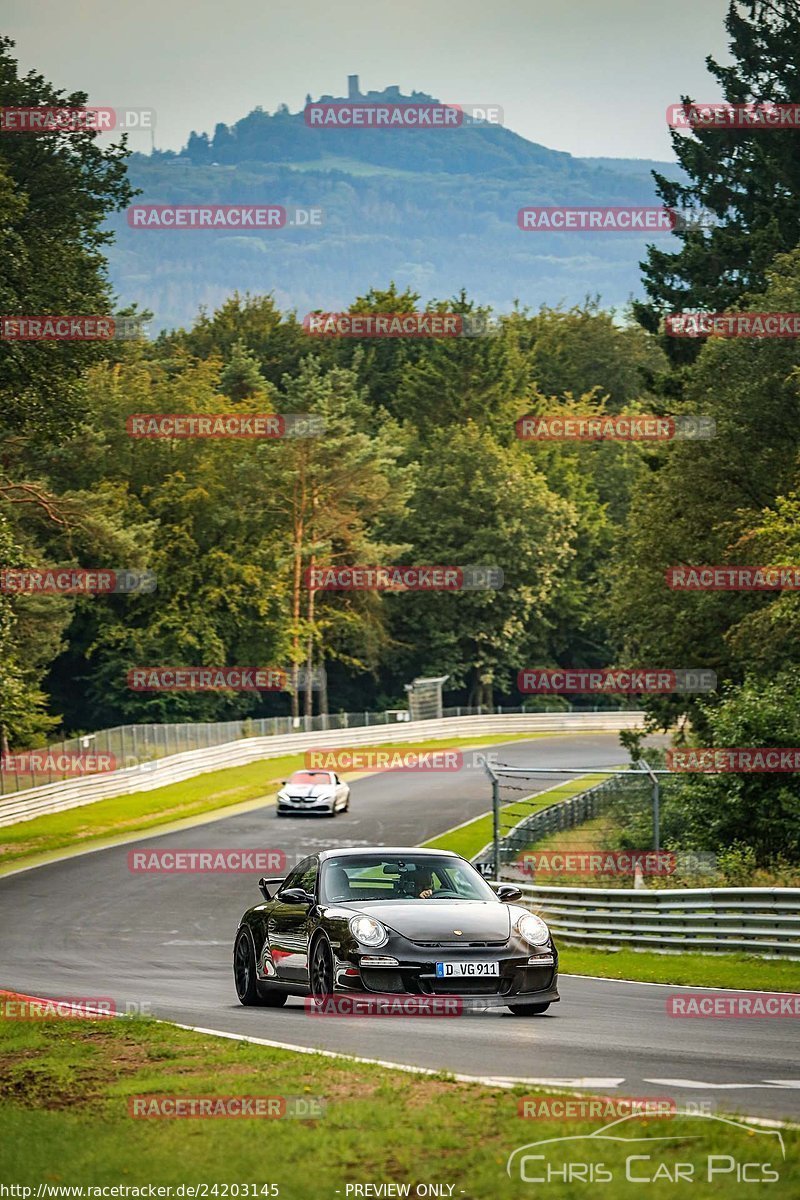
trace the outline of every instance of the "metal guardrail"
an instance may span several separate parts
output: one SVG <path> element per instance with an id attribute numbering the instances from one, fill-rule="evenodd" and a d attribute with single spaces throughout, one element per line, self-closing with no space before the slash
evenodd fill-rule
<path id="1" fill-rule="evenodd" d="M 680 888 L 649 890 L 626 888 L 586 888 L 529 884 L 513 879 L 522 892 L 525 903 L 545 919 L 557 940 L 565 943 L 613 949 L 623 946 L 667 952 L 729 953 L 739 951 L 763 956 L 800 960 L 800 888 Z M 601 814 L 617 792 L 621 778 L 629 786 L 638 786 L 638 781 L 624 773 L 522 818 L 499 839 L 499 869 L 492 872 L 500 881 L 503 867 L 536 841 L 558 831 L 572 828 Z M 472 861 L 494 864 L 494 843 L 487 844 Z M 642 778 L 643 797 L 648 791 Z"/>
<path id="2" fill-rule="evenodd" d="M 315 748 L 335 748 L 473 736 L 477 737 L 505 733 L 605 730 L 610 731 L 639 727 L 645 714 L 634 711 L 606 711 L 587 713 L 549 713 L 456 717 L 364 727 L 267 737 L 257 736 L 246 737 L 220 745 L 159 758 L 117 771 L 74 778 L 15 793 L 0 799 L 0 827 L 116 796 L 154 789 L 204 773 Z"/>
<path id="3" fill-rule="evenodd" d="M 711 888 L 663 890 L 605 889 L 519 885 L 528 904 L 546 920 L 557 940 L 573 944 L 615 948 L 622 946 L 661 951 L 715 953 L 748 952 L 761 956 L 800 959 L 800 888 Z"/>
<path id="4" fill-rule="evenodd" d="M 8 760 L 0 753 L 0 797 L 61 781 L 69 777 L 69 772 L 58 767 L 58 763 L 74 755 L 102 756 L 114 763 L 115 769 L 125 769 L 160 758 L 225 744 L 244 738 L 285 736 L 294 734 L 391 725 L 410 720 L 409 710 L 385 710 L 377 712 L 337 712 L 316 716 L 251 718 L 217 722 L 173 722 L 128 724 L 83 734 L 46 746 L 11 753 Z M 439 718 L 519 714 L 525 711 L 520 707 L 460 707 L 444 708 Z M 560 704 L 553 706 L 552 713 L 574 712 L 578 713 L 631 711 L 635 706 L 621 702 L 615 709 L 572 703 L 565 708 Z M 93 773 L 102 773 L 109 768 L 98 767 Z M 537 714 L 552 711 L 537 707 Z M 35 766 L 34 762 L 47 763 L 45 767 Z"/>

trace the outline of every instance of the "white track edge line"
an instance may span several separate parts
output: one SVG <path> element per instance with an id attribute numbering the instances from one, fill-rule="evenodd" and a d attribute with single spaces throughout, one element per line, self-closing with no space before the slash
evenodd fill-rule
<path id="1" fill-rule="evenodd" d="M 168 1023 L 187 1031 L 306 1054 L 319 1054 L 325 1057 L 338 1059 L 421 1075 L 445 1075 L 455 1081 L 509 1089 L 530 1086 L 541 1089 L 541 1082 L 530 1083 L 524 1078 L 517 1079 L 470 1075 L 353 1055 L 345 1053 L 296 1045 L 253 1036 L 222 1031 L 159 1019 L 163 1023 Z M 745 1123 L 772 1128 L 800 1129 L 799 1125 L 773 1119 L 745 1116 L 738 1116 Z M 559 1095 L 566 1095 L 587 1099 L 587 1093 L 557 1088 Z M 679 1109 L 678 1115 L 683 1115 Z"/>

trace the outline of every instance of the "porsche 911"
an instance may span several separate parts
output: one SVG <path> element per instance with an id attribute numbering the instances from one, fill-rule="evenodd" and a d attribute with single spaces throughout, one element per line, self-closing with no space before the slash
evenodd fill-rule
<path id="1" fill-rule="evenodd" d="M 282 1006 L 289 996 L 312 996 L 319 1006 L 337 993 L 461 997 L 466 1007 L 480 997 L 480 1008 L 506 1007 L 517 1016 L 539 1015 L 560 998 L 557 990 L 558 954 L 547 924 L 538 916 L 516 902 L 523 898 L 517 886 L 502 883 L 492 888 L 469 862 L 451 851 L 410 848 L 339 848 L 307 856 L 282 881 L 260 880 L 263 901 L 247 910 L 240 921 L 234 944 L 234 981 L 242 1005 Z"/>

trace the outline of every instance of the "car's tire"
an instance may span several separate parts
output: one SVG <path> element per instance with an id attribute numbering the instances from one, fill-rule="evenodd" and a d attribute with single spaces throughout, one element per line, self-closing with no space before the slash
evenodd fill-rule
<path id="1" fill-rule="evenodd" d="M 243 927 L 238 934 L 234 949 L 234 980 L 239 1001 L 244 1006 L 282 1007 L 286 1002 L 289 993 L 259 983 L 256 976 L 255 957 L 252 939 L 248 931 Z"/>
<path id="2" fill-rule="evenodd" d="M 526 1017 L 540 1015 L 547 1011 L 550 1006 L 550 1002 L 531 1005 L 518 1004 L 506 1006 L 513 1015 Z"/>
<path id="3" fill-rule="evenodd" d="M 252 938 L 246 928 L 242 928 L 238 933 L 234 949 L 233 963 L 234 981 L 238 998 L 241 1004 L 247 1006 L 257 1005 L 261 1003 L 260 995 L 257 986 L 255 956 Z"/>
<path id="4" fill-rule="evenodd" d="M 334 989 L 333 966 L 333 955 L 329 944 L 325 936 L 319 936 L 312 946 L 309 965 L 309 976 L 311 996 L 317 1006 L 321 1006 L 325 999 L 331 995 Z"/>

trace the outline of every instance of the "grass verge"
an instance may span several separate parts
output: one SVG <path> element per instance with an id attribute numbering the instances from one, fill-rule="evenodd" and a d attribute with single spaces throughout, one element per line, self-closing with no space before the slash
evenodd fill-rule
<path id="1" fill-rule="evenodd" d="M 0 1109 L 4 1135 L 0 1144 L 0 1172 L 5 1183 L 50 1187 L 42 1196 L 57 1196 L 60 1186 L 221 1185 L 208 1196 L 279 1196 L 284 1200 L 324 1200 L 356 1195 L 346 1185 L 395 1184 L 415 1195 L 416 1184 L 445 1184 L 444 1194 L 482 1200 L 508 1200 L 530 1191 L 520 1180 L 519 1165 L 510 1179 L 505 1164 L 512 1150 L 538 1140 L 590 1135 L 609 1123 L 609 1119 L 524 1119 L 518 1115 L 524 1089 L 500 1089 L 340 1060 L 213 1038 L 142 1019 L 20 1021 L 0 1019 Z M 675 1137 L 673 1142 L 558 1142 L 531 1149 L 546 1160 L 527 1163 L 528 1177 L 600 1162 L 615 1184 L 603 1194 L 616 1197 L 637 1190 L 625 1180 L 625 1158 L 638 1154 L 633 1175 L 651 1180 L 647 1195 L 655 1200 L 673 1195 L 675 1163 L 691 1163 L 701 1190 L 688 1188 L 686 1194 L 723 1197 L 737 1181 L 731 1165 L 707 1183 L 708 1155 L 730 1155 L 734 1162 L 769 1163 L 778 1174 L 768 1193 L 783 1200 L 800 1194 L 800 1161 L 796 1134 L 784 1130 L 785 1160 L 775 1133 L 707 1118 L 675 1116 L 665 1119 L 633 1117 L 612 1132 L 630 1138 Z M 263 1118 L 183 1119 L 129 1116 L 130 1103 L 141 1096 L 215 1097 L 244 1095 L 324 1100 L 323 1114 L 313 1119 Z M 588 1193 L 556 1176 L 546 1194 L 560 1200 Z M 359 1195 L 402 1195 L 404 1191 L 371 1191 Z M 254 1034 L 263 1027 L 254 1011 Z"/>
<path id="2" fill-rule="evenodd" d="M 775 960 L 741 954 L 663 954 L 652 951 L 612 950 L 568 945 L 559 941 L 560 972 L 582 974 L 606 978 L 681 985 L 791 992 L 800 991 L 800 963 Z M 487 813 L 464 825 L 446 832 L 423 844 L 430 847 L 453 850 L 470 859 L 479 852 L 492 838 L 492 813 Z M 598 776 L 583 776 L 542 793 L 532 801 L 517 801 L 503 807 L 503 824 L 505 829 L 530 813 L 565 799 L 592 786 L 604 777 Z M 594 847 L 593 835 L 603 831 L 603 817 L 596 820 L 536 842 L 536 850 L 558 845 L 562 850 L 566 843 Z M 569 886 L 574 880 L 547 879 L 548 884 Z M 598 849 L 603 839 L 596 838 Z"/>
<path id="3" fill-rule="evenodd" d="M 98 843 L 250 802 L 272 803 L 282 780 L 304 765 L 304 751 L 294 755 L 258 760 L 250 764 L 202 774 L 187 780 L 144 792 L 136 792 L 0 828 L 0 873 L 65 849 Z M 361 751 L 382 750 L 394 751 L 478 747 L 498 743 L 498 734 L 481 739 L 446 739 L 359 747 Z M 561 734 L 502 734 L 502 741 L 529 740 L 544 736 L 569 736 Z M 351 774 L 342 771 L 343 778 L 352 778 Z"/>
<path id="4" fill-rule="evenodd" d="M 532 798 L 514 801 L 501 807 L 503 829 L 507 830 L 517 822 L 541 809 L 564 800 L 601 782 L 606 777 L 601 775 L 587 775 L 558 785 Z M 452 829 L 424 843 L 427 847 L 452 850 L 467 858 L 472 858 L 493 838 L 493 814 L 489 812 L 461 826 Z"/>
<path id="5" fill-rule="evenodd" d="M 782 992 L 800 992 L 800 962 L 791 962 L 739 954 L 661 954 L 650 951 L 620 950 L 604 950 L 593 947 L 586 948 L 559 943 L 559 972 L 647 982 L 682 985 Z"/>

